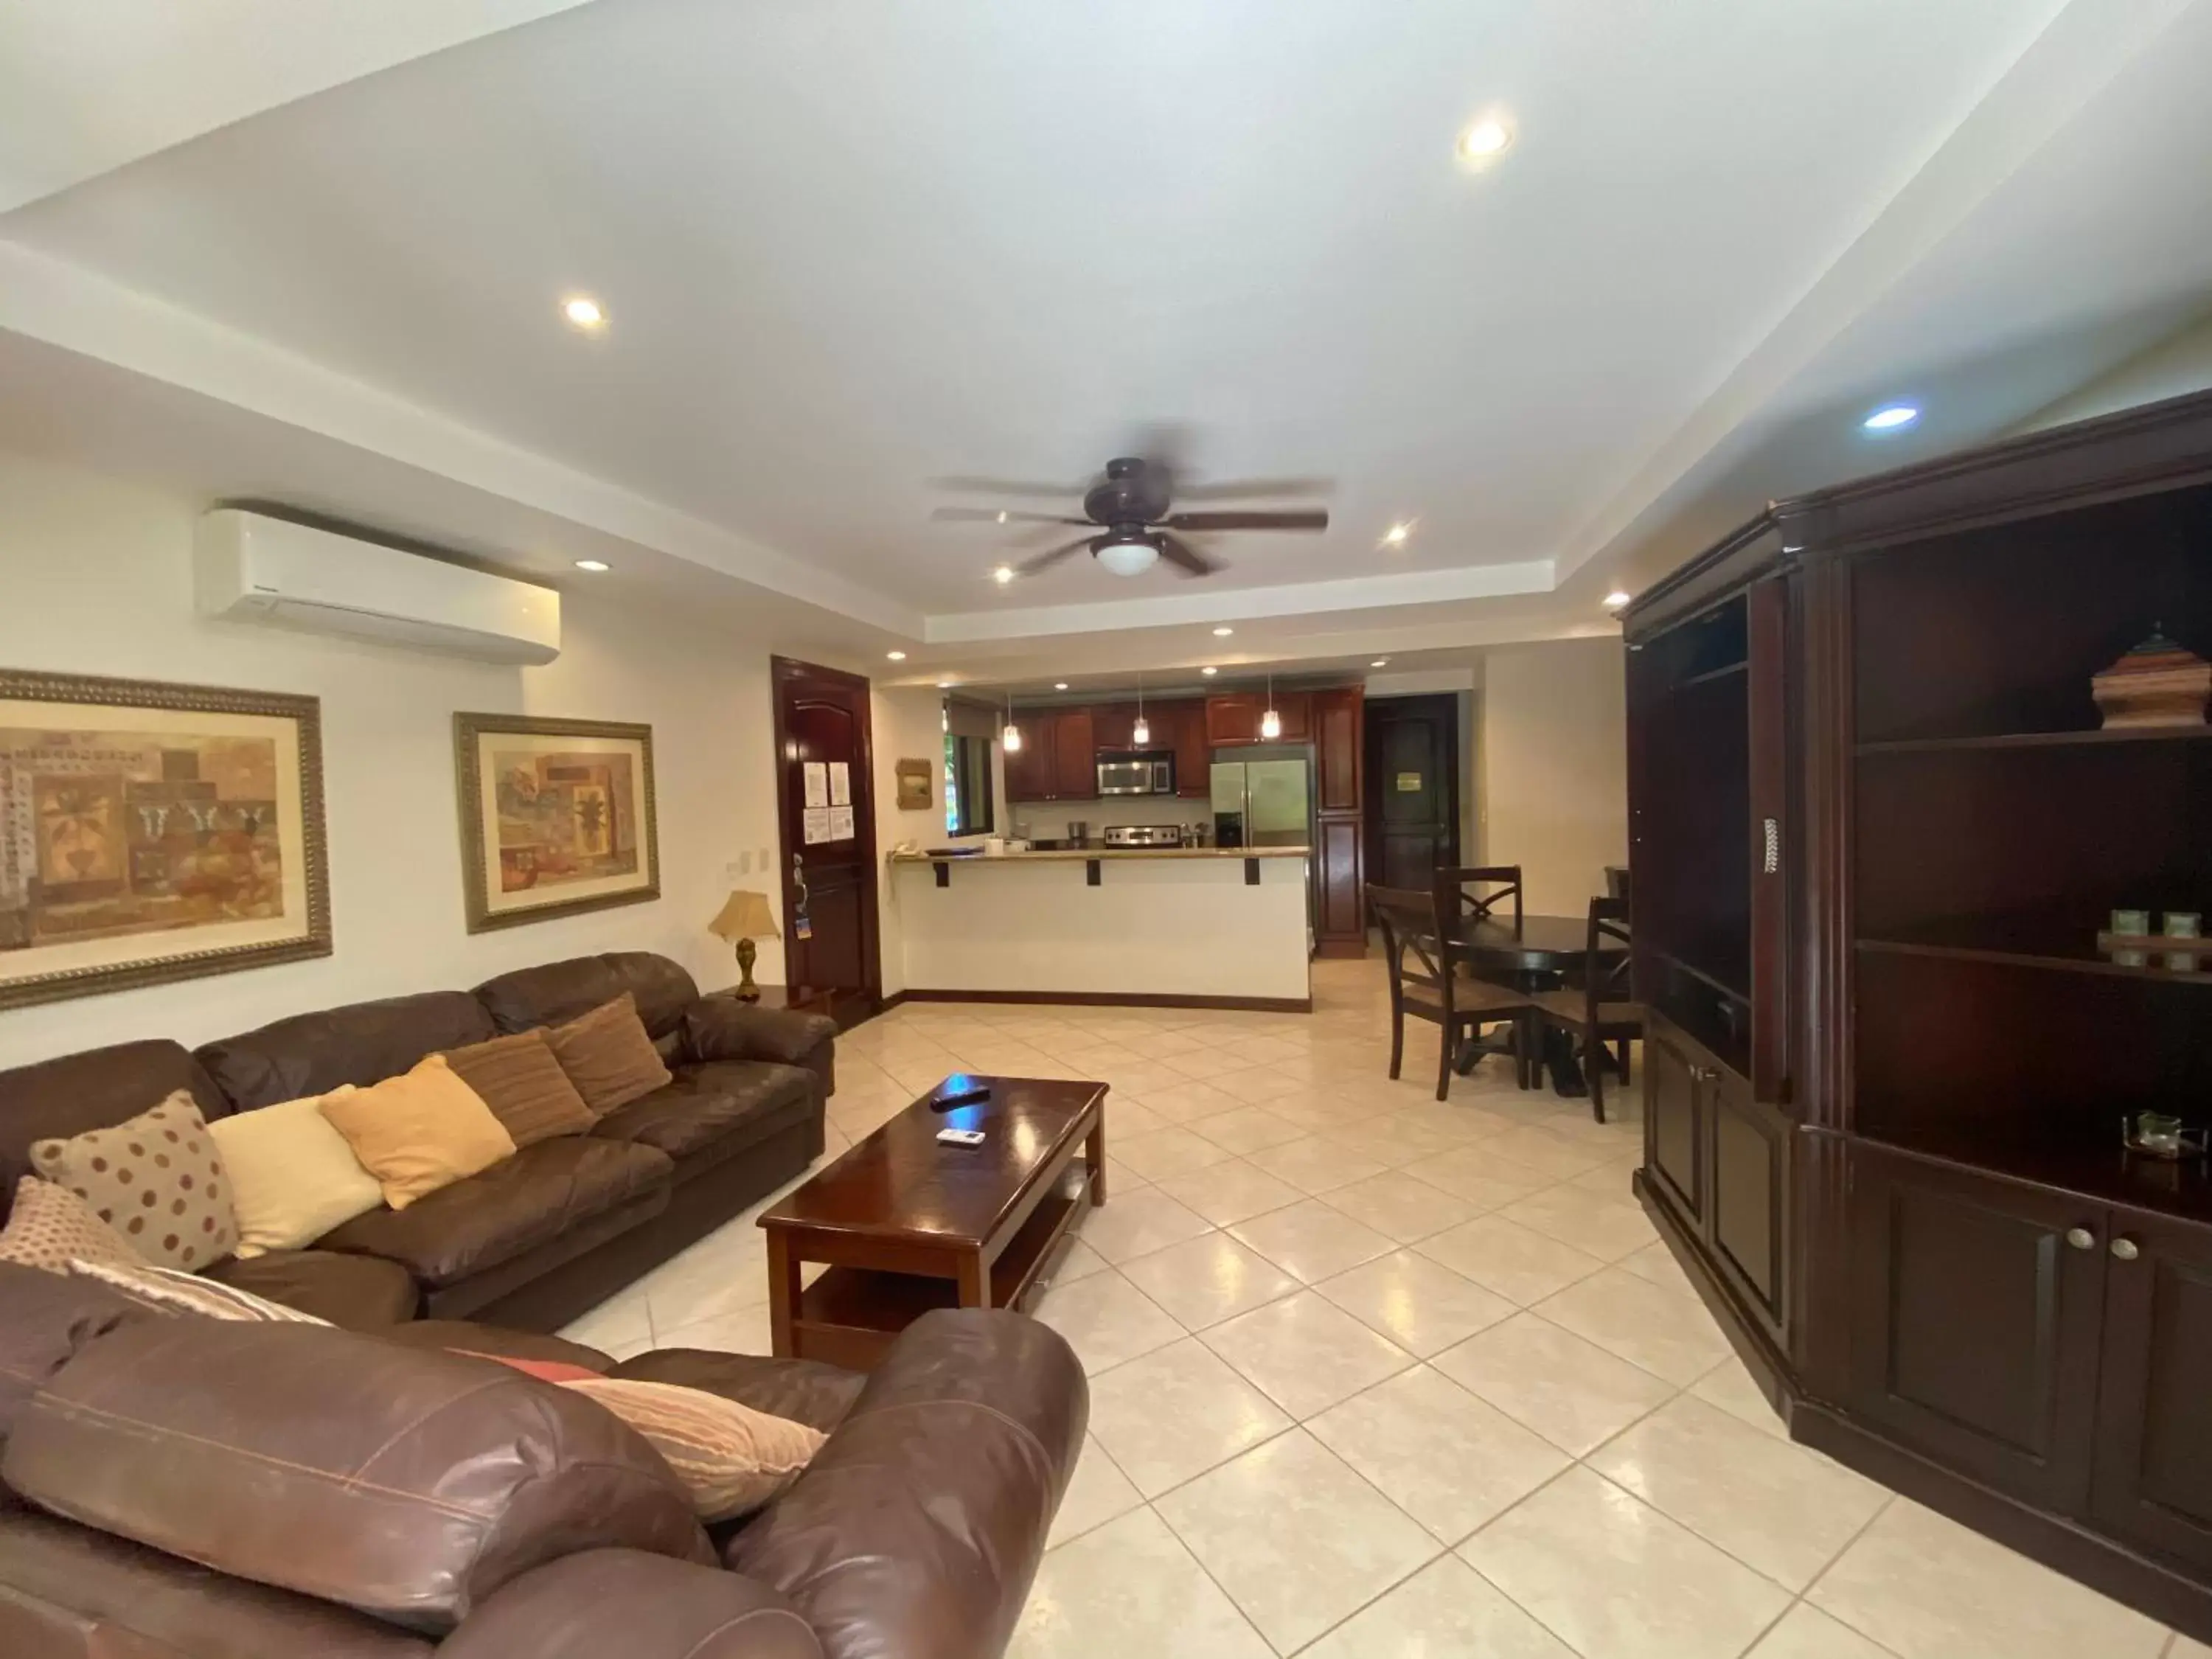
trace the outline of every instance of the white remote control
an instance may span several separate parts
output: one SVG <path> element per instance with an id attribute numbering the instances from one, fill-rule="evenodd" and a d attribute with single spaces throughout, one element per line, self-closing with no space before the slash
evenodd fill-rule
<path id="1" fill-rule="evenodd" d="M 934 1138 L 941 1144 L 969 1147 L 982 1145 L 986 1138 L 984 1131 L 947 1127 L 939 1130 Z"/>

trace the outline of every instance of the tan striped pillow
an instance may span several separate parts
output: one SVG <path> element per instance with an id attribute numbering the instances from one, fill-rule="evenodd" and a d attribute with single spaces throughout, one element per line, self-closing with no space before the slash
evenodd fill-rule
<path id="1" fill-rule="evenodd" d="M 125 1266 L 76 1259 L 69 1265 L 71 1273 L 94 1279 L 154 1311 L 172 1315 L 191 1314 L 234 1322 L 296 1322 L 328 1326 L 330 1322 L 215 1280 L 151 1265 Z"/>
<path id="2" fill-rule="evenodd" d="M 701 1521 L 710 1522 L 733 1518 L 764 1505 L 781 1494 L 798 1477 L 827 1437 L 806 1425 L 764 1413 L 702 1389 L 639 1380 L 594 1378 L 564 1382 L 557 1385 L 587 1395 L 629 1424 L 659 1451 L 691 1496 Z"/>
<path id="3" fill-rule="evenodd" d="M 547 1032 L 547 1038 L 559 1064 L 595 1117 L 600 1117 L 667 1085 L 672 1079 L 636 1011 L 634 994 L 628 993 Z"/>

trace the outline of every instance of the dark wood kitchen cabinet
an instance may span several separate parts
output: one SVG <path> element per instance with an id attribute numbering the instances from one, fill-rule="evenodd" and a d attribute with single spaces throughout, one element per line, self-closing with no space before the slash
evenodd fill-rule
<path id="1" fill-rule="evenodd" d="M 1103 750 L 1119 750 L 1134 748 L 1133 727 L 1137 714 L 1137 704 L 1131 702 L 1097 705 L 1092 708 L 1093 740 L 1097 748 Z M 1154 746 L 1158 746 L 1158 730 L 1153 731 Z M 1147 709 L 1148 720 L 1152 718 L 1152 711 Z"/>
<path id="2" fill-rule="evenodd" d="M 1097 798 L 1096 740 L 1091 708 L 1063 708 L 1054 713 L 1054 799 L 1084 800 Z"/>
<path id="3" fill-rule="evenodd" d="M 1207 698 L 1205 705 L 1208 742 L 1215 747 L 1255 744 L 1270 742 L 1299 743 L 1308 741 L 1310 735 L 1310 697 L 1306 691 L 1277 690 L 1273 696 L 1273 707 L 1282 726 L 1279 738 L 1263 737 L 1260 727 L 1269 702 L 1267 693 L 1232 693 Z"/>
<path id="4" fill-rule="evenodd" d="M 1009 803 L 1048 801 L 1055 798 L 1058 775 L 1054 742 L 1055 724 L 1049 710 L 1021 711 L 1011 715 L 1011 723 L 1022 738 L 1020 747 L 1004 750 L 1005 790 Z"/>
<path id="5" fill-rule="evenodd" d="M 1190 699 L 1162 705 L 1163 720 L 1159 736 L 1165 737 L 1171 730 L 1178 798 L 1209 800 L 1211 793 L 1212 746 L 1207 737 L 1205 702 Z"/>
<path id="6" fill-rule="evenodd" d="M 1316 936 L 1316 953 L 1334 957 L 1358 957 L 1365 954 L 1364 866 L 1365 844 L 1361 769 L 1364 732 L 1364 686 L 1354 685 L 1316 690 L 1307 696 L 1308 725 L 1314 744 Z"/>
<path id="7" fill-rule="evenodd" d="M 1310 696 L 1310 707 L 1316 754 L 1316 806 L 1321 814 L 1360 814 L 1363 805 L 1364 687 L 1350 686 L 1314 691 Z"/>
<path id="8" fill-rule="evenodd" d="M 1643 1070 L 1645 1148 L 1634 1185 L 1655 1224 L 1796 1437 L 2200 1640 L 2212 1640 L 2212 1169 L 2124 1152 L 2122 1126 L 2148 1110 L 2204 1126 L 2212 1088 L 2212 959 L 2111 953 L 2097 942 L 2114 908 L 2212 909 L 2212 727 L 2105 728 L 2091 682 L 2154 631 L 2212 658 L 2212 395 L 2198 394 L 2028 435 L 1781 502 L 1641 595 L 1625 612 L 1636 994 L 1649 1011 Z"/>

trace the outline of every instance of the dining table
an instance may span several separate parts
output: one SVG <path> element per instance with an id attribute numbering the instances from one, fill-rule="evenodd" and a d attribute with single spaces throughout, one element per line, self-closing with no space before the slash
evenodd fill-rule
<path id="1" fill-rule="evenodd" d="M 1528 993 L 1559 988 L 1571 977 L 1578 977 L 1591 962 L 1588 917 L 1523 915 L 1516 923 L 1492 915 L 1472 920 L 1462 920 L 1449 946 L 1452 962 L 1475 978 Z M 1547 1026 L 1543 1036 L 1542 1063 L 1549 1069 L 1555 1094 L 1570 1098 L 1586 1097 L 1589 1090 L 1569 1031 Z M 1504 1051 L 1505 1043 L 1474 1037 L 1462 1043 L 1455 1060 L 1455 1071 L 1466 1076 L 1486 1054 Z M 1626 951 L 1618 945 L 1601 948 L 1595 957 L 1600 965 L 1616 961 Z"/>

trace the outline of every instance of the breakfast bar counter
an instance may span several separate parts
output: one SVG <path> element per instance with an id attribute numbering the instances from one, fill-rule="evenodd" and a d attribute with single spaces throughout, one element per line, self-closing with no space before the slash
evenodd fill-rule
<path id="1" fill-rule="evenodd" d="M 1065 848 L 986 854 L 918 851 L 890 854 L 884 933 L 887 958 L 895 933 L 907 997 L 1309 1010 L 1308 848 Z"/>

